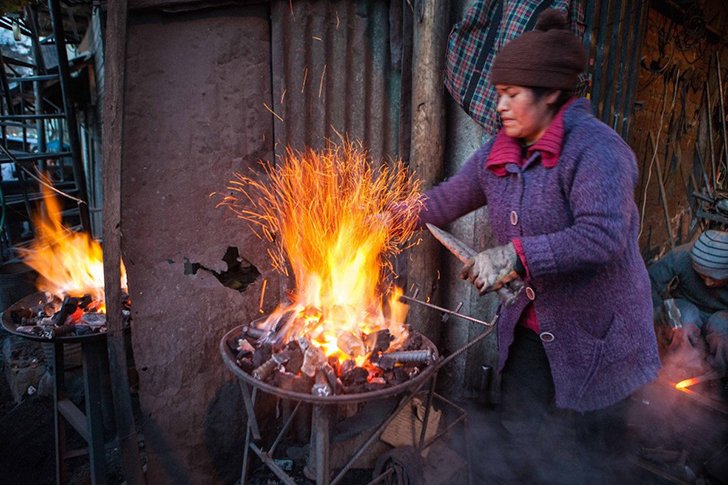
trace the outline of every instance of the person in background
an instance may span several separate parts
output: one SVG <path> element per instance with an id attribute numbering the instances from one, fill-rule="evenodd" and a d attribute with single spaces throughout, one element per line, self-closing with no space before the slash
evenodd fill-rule
<path id="1" fill-rule="evenodd" d="M 510 41 L 495 57 L 490 80 L 499 94 L 497 110 L 504 125 L 496 137 L 482 146 L 456 175 L 427 192 L 419 221 L 441 227 L 487 204 L 491 227 L 499 245 L 476 254 L 464 267 L 462 277 L 473 283 L 483 294 L 510 284 L 515 273 L 526 285 L 511 304 L 503 307 L 498 324 L 499 354 L 498 371 L 502 373 L 502 423 L 512 438 L 517 453 L 511 457 L 520 481 L 538 481 L 540 463 L 528 459 L 539 445 L 539 429 L 554 407 L 570 411 L 584 449 L 593 447 L 595 456 L 620 446 L 627 397 L 656 377 L 660 364 L 653 324 L 650 282 L 638 245 L 638 211 L 633 197 L 638 171 L 634 153 L 618 134 L 593 116 L 589 101 L 571 96 L 579 78 L 587 66 L 587 53 L 578 38 L 568 30 L 568 20 L 560 12 L 548 9 L 541 14 L 535 28 Z"/>
<path id="2" fill-rule="evenodd" d="M 665 300 L 673 299 L 680 312 L 683 334 L 692 344 L 703 334 L 708 344 L 709 354 L 708 361 L 714 369 L 725 375 L 728 359 L 728 232 L 709 230 L 702 233 L 694 243 L 679 246 L 651 265 L 648 269 L 652 284 L 652 298 L 656 323 L 664 328 L 669 326 Z"/>

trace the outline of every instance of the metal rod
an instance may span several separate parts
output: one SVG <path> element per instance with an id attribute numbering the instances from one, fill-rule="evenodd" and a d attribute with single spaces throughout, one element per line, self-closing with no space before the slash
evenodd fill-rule
<path id="1" fill-rule="evenodd" d="M 330 468 L 329 451 L 330 441 L 329 437 L 330 431 L 329 414 L 329 409 L 327 405 L 320 405 L 318 404 L 313 406 L 312 428 L 312 432 L 315 433 L 313 442 L 315 447 L 316 465 L 316 481 L 317 485 L 329 485 L 331 472 Z"/>
<path id="2" fill-rule="evenodd" d="M 674 383 L 663 378 L 658 377 L 657 381 L 661 384 L 673 390 L 686 396 L 690 399 L 699 403 L 713 410 L 728 416 L 728 406 L 723 405 L 723 404 L 713 400 L 687 388 L 683 389 L 677 389 Z"/>
<path id="3" fill-rule="evenodd" d="M 417 303 L 426 307 L 440 311 L 447 314 L 461 318 L 468 321 L 489 327 L 495 324 L 495 321 L 491 322 L 486 322 L 442 307 L 426 302 L 419 300 L 415 298 L 402 295 L 399 300 L 405 302 L 403 303 L 412 302 Z"/>
<path id="4" fill-rule="evenodd" d="M 240 380 L 239 383 L 243 397 L 244 402 L 248 416 L 248 421 L 250 424 L 254 440 L 259 441 L 261 437 L 255 414 L 254 402 L 257 394 L 257 387 L 254 387 L 252 393 L 252 398 L 247 384 Z"/>
<path id="5" fill-rule="evenodd" d="M 632 43 L 632 47 L 630 64 L 627 69 L 628 74 L 627 87 L 627 91 L 625 96 L 624 115 L 626 118 L 621 130 L 621 135 L 624 140 L 628 140 L 631 133 L 632 119 L 632 115 L 634 111 L 634 104 L 632 98 L 632 94 L 635 90 L 638 82 L 641 47 L 649 15 L 643 15 L 642 12 L 646 0 L 638 0 L 637 11 L 635 18 L 635 38 Z"/>
<path id="6" fill-rule="evenodd" d="M 728 165 L 728 135 L 726 130 L 725 111 L 724 97 L 719 52 L 716 52 L 716 56 L 717 72 L 719 88 L 719 97 L 721 112 L 721 121 L 723 142 L 724 154 L 724 162 Z"/>
<path id="7" fill-rule="evenodd" d="M 662 205 L 671 249 L 675 249 L 675 244 L 673 235 L 671 225 L 667 203 L 667 199 L 663 182 L 661 168 L 660 159 L 656 157 L 655 164 L 657 175 L 658 183 Z M 657 150 L 656 143 L 652 131 L 648 134 L 653 150 L 655 150 L 655 157 Z"/>
<path id="8" fill-rule="evenodd" d="M 58 74 L 49 74 L 47 75 L 40 75 L 20 77 L 8 77 L 8 81 L 11 82 L 24 83 L 45 81 L 54 80 L 58 79 Z"/>
<path id="9" fill-rule="evenodd" d="M 595 66 L 593 81 L 591 92 L 592 107 L 596 116 L 601 119 L 599 107 L 599 102 L 602 80 L 604 47 L 606 39 L 607 25 L 609 18 L 609 0 L 602 0 L 600 6 L 599 21 L 599 25 L 597 34 Z"/>
<path id="10" fill-rule="evenodd" d="M 368 481 L 367 485 L 373 485 L 380 482 L 394 473 L 394 468 L 388 468 L 388 469 L 379 475 L 369 482 Z"/>
<path id="11" fill-rule="evenodd" d="M 0 116 L 0 119 L 5 120 L 27 120 L 50 119 L 59 119 L 65 116 L 62 114 L 50 114 L 47 113 L 43 114 L 18 115 L 4 115 Z"/>
<path id="12" fill-rule="evenodd" d="M 431 386 L 428 393 L 426 402 L 425 415 L 423 421 L 418 448 L 421 451 L 424 447 L 426 436 L 426 432 L 430 415 L 430 411 L 432 403 L 432 399 L 434 394 L 437 380 L 437 373 L 435 373 L 431 379 Z"/>
<path id="13" fill-rule="evenodd" d="M 624 77 L 627 61 L 627 50 L 630 28 L 632 22 L 633 10 L 633 0 L 627 0 L 625 7 L 624 21 L 628 24 L 623 29 L 623 39 L 621 43 L 621 47 L 619 61 L 619 71 L 615 89 L 615 100 L 614 105 L 615 123 L 614 130 L 617 131 L 617 122 L 625 123 L 626 118 L 625 114 L 624 101 L 626 90 L 624 87 Z M 638 35 L 637 29 L 634 29 L 634 36 Z M 635 0 L 639 2 L 643 0 Z"/>
<path id="14" fill-rule="evenodd" d="M 242 466 L 241 467 L 241 474 L 240 485 L 247 485 L 247 476 L 249 465 L 249 451 L 253 443 L 251 443 L 251 429 L 250 422 L 246 420 L 246 431 L 245 446 Z"/>
<path id="15" fill-rule="evenodd" d="M 619 32 L 622 24 L 621 19 L 622 8 L 623 4 L 622 0 L 616 0 L 614 7 L 612 18 L 614 19 L 612 29 L 607 63 L 606 84 L 605 95 L 603 105 L 602 119 L 605 123 L 609 123 L 611 115 L 613 92 L 615 88 L 614 82 L 615 72 L 615 67 L 618 47 L 617 43 L 619 38 Z M 627 44 L 623 40 L 622 44 Z"/>
<path id="16" fill-rule="evenodd" d="M 717 173 L 714 146 L 712 127 L 712 105 L 708 80 L 705 85 L 707 108 L 707 116 L 708 134 L 710 155 L 711 167 L 712 184 L 713 194 L 717 189 Z"/>
<path id="17" fill-rule="evenodd" d="M 276 438 L 274 442 L 267 453 L 272 459 L 275 450 L 292 423 L 303 401 L 299 401 Z"/>
<path id="18" fill-rule="evenodd" d="M 250 443 L 250 447 L 256 454 L 268 467 L 279 478 L 287 485 L 296 485 L 296 482 L 271 458 L 264 452 L 254 443 Z"/>

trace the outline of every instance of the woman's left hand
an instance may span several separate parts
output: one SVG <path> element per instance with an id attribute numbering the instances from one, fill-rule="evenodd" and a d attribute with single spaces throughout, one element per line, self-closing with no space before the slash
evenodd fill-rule
<path id="1" fill-rule="evenodd" d="M 515 247 L 512 242 L 508 244 L 489 249 L 477 254 L 469 259 L 465 264 L 461 273 L 461 278 L 468 280 L 475 285 L 481 295 L 487 292 L 496 290 L 518 276 L 515 269 L 518 258 Z"/>

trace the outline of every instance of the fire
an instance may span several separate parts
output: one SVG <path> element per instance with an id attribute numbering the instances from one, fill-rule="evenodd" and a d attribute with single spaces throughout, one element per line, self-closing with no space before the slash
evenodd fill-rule
<path id="1" fill-rule="evenodd" d="M 288 276 L 291 269 L 295 280 L 295 290 L 291 303 L 281 304 L 260 327 L 271 331 L 283 342 L 305 337 L 329 356 L 337 356 L 340 362 L 352 358 L 360 366 L 369 358 L 363 340 L 366 336 L 387 329 L 394 338 L 393 347 L 407 338 L 404 322 L 408 307 L 398 301 L 402 291 L 384 283 L 385 268 L 392 269 L 387 258 L 400 251 L 415 229 L 416 217 L 422 204 L 421 182 L 410 176 L 401 160 L 375 167 L 360 145 L 346 143 L 341 146 L 331 146 L 319 152 L 310 150 L 300 153 L 289 149 L 279 165 L 263 164 L 265 182 L 238 173 L 228 189 L 239 194 L 226 197 L 221 204 L 229 207 L 252 226 L 257 235 L 274 243 L 274 250 L 269 251 L 275 269 Z M 382 217 L 394 203 L 398 207 L 397 218 Z M 388 293 L 389 297 L 383 306 L 383 295 Z"/>
<path id="2" fill-rule="evenodd" d="M 39 273 L 38 289 L 63 298 L 64 296 L 81 297 L 87 294 L 91 295 L 94 301 L 88 310 L 105 313 L 104 296 L 104 281 L 102 251 L 101 245 L 88 234 L 75 232 L 63 225 L 60 205 L 48 187 L 42 187 L 45 211 L 38 210 L 33 219 L 38 234 L 29 249 L 21 250 L 21 255 L 25 263 Z M 122 263 L 122 286 L 126 287 L 125 271 Z"/>
<path id="3" fill-rule="evenodd" d="M 697 378 L 693 378 L 689 379 L 683 380 L 674 385 L 677 390 L 678 389 L 684 389 L 692 386 L 700 382 L 701 381 Z"/>

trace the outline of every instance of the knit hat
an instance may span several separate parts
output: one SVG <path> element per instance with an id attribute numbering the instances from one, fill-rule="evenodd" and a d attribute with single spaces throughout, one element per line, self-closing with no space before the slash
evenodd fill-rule
<path id="1" fill-rule="evenodd" d="M 492 68 L 490 82 L 494 85 L 501 84 L 532 87 L 539 87 L 566 90 L 576 89 L 579 75 L 587 68 L 587 53 L 579 39 L 569 30 L 567 17 L 557 10 L 547 9 L 540 15 L 534 30 L 526 32 L 511 41 L 496 55 Z"/>
<path id="2" fill-rule="evenodd" d="M 702 233 L 692 246 L 691 253 L 692 263 L 695 270 L 702 275 L 718 280 L 728 279 L 728 232 L 709 230 Z"/>

